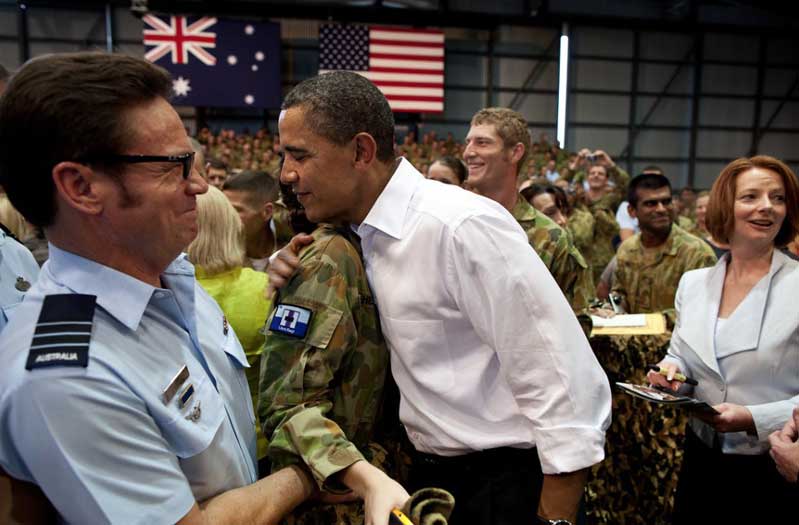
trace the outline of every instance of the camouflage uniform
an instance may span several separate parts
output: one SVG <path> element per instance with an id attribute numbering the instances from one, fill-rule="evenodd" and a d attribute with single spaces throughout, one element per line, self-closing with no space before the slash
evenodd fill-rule
<path id="1" fill-rule="evenodd" d="M 698 228 L 695 220 L 690 217 L 686 215 L 681 214 L 677 216 L 676 224 L 689 233 L 696 236 L 700 236 Z"/>
<path id="2" fill-rule="evenodd" d="M 567 229 L 571 234 L 573 242 L 577 248 L 584 257 L 589 265 L 591 265 L 589 256 L 594 240 L 595 219 L 591 213 L 586 209 L 582 207 L 576 207 L 568 218 L 567 225 Z"/>
<path id="3" fill-rule="evenodd" d="M 581 311 L 588 307 L 588 302 L 596 295 L 589 267 L 577 248 L 572 243 L 567 233 L 550 219 L 536 210 L 520 194 L 511 213 L 526 232 L 530 244 L 550 271 L 570 304 L 575 311 Z"/>
<path id="4" fill-rule="evenodd" d="M 569 221 L 570 222 L 577 216 L 574 230 L 576 239 L 578 233 L 585 248 L 581 251 L 592 270 L 595 283 L 599 281 L 605 268 L 616 253 L 613 247 L 613 240 L 619 233 L 619 225 L 616 221 L 616 216 L 610 208 L 605 207 L 604 197 L 591 204 L 589 208 L 576 208 Z M 586 214 L 591 216 L 592 220 L 585 217 Z"/>
<path id="5" fill-rule="evenodd" d="M 269 330 L 262 357 L 260 391 L 258 408 L 265 434 L 270 437 L 268 453 L 274 471 L 291 464 L 300 463 L 307 466 L 319 487 L 329 491 L 348 490 L 333 476 L 361 459 L 373 459 L 369 447 L 381 399 L 388 360 L 388 352 L 379 328 L 379 321 L 356 241 L 347 239 L 351 232 L 322 225 L 312 233 L 315 242 L 301 251 L 299 271 L 279 294 L 274 304 L 292 305 L 313 311 L 304 339 Z M 343 523 L 362 523 L 363 517 L 362 503 L 319 506 L 303 505 L 287 519 L 286 523 L 318 524 Z M 268 330 L 276 313 L 272 311 L 266 325 Z"/>
<path id="6" fill-rule="evenodd" d="M 275 226 L 275 244 L 276 242 L 275 250 L 278 250 L 287 244 L 295 234 L 291 226 L 289 212 L 283 203 L 278 201 L 273 204 L 273 219 Z"/>
<path id="7" fill-rule="evenodd" d="M 689 234 L 674 223 L 666 242 L 649 252 L 642 246 L 640 233 L 626 240 L 620 247 L 617 254 L 617 267 L 612 291 L 621 295 L 625 301 L 627 313 L 644 313 L 663 312 L 672 327 L 675 319 L 674 300 L 680 279 L 686 271 L 714 265 L 717 260 L 713 251 L 706 242 Z"/>

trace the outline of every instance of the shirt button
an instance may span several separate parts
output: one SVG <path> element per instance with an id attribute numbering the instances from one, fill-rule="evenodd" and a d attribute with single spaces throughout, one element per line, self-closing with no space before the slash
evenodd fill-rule
<path id="1" fill-rule="evenodd" d="M 165 297 L 165 293 L 160 291 L 156 291 L 154 294 L 155 298 L 158 299 L 162 299 Z"/>

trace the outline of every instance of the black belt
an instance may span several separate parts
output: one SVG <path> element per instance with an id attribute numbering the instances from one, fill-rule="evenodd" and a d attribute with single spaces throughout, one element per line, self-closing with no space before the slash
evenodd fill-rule
<path id="1" fill-rule="evenodd" d="M 530 461 L 531 457 L 537 459 L 537 449 L 534 447 L 527 449 L 508 447 L 500 447 L 454 456 L 444 456 L 414 451 L 412 460 L 421 464 L 443 468 L 465 468 L 504 465 Z"/>

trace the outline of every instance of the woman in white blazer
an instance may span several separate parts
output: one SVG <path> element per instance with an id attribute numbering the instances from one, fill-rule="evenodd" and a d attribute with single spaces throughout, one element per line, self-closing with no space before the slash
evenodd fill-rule
<path id="1" fill-rule="evenodd" d="M 799 263 L 778 250 L 799 234 L 799 183 L 795 174 L 782 162 L 769 156 L 733 160 L 722 172 L 713 185 L 706 221 L 709 232 L 717 241 L 729 245 L 730 251 L 713 267 L 687 272 L 681 279 L 675 301 L 678 317 L 668 354 L 659 365 L 667 371 L 666 377 L 651 371 L 647 377 L 652 384 L 678 389 L 710 403 L 720 414 L 691 417 L 687 431 L 683 465 L 676 493 L 674 523 L 773 523 L 782 523 L 797 493 L 778 474 L 768 455 L 768 434 L 781 428 L 799 401 Z M 692 391 L 674 378 L 678 371 L 699 381 Z"/>

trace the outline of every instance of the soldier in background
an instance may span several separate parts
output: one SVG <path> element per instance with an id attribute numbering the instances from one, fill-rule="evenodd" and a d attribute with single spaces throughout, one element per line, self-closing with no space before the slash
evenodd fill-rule
<path id="1" fill-rule="evenodd" d="M 657 174 L 643 174 L 635 177 L 630 183 L 628 196 L 630 216 L 638 219 L 641 232 L 626 240 L 619 248 L 617 255 L 617 266 L 612 291 L 621 297 L 624 310 L 628 313 L 646 313 L 663 312 L 672 326 L 674 322 L 674 300 L 680 278 L 686 271 L 714 265 L 717 259 L 711 248 L 702 240 L 688 233 L 674 223 L 671 186 L 669 180 L 665 176 Z"/>
<path id="2" fill-rule="evenodd" d="M 529 242 L 551 273 L 574 310 L 583 310 L 594 295 L 593 284 L 588 266 L 580 253 L 574 246 L 567 233 L 552 220 L 539 212 L 517 192 L 516 182 L 520 168 L 525 162 L 530 150 L 530 138 L 526 121 L 518 112 L 504 108 L 485 108 L 474 115 L 466 141 L 464 156 L 469 172 L 468 183 L 478 193 L 499 203 L 511 213 L 527 234 Z"/>
<path id="3" fill-rule="evenodd" d="M 263 272 L 268 265 L 269 257 L 276 249 L 276 234 L 273 220 L 274 204 L 278 199 L 278 182 L 265 171 L 244 171 L 228 177 L 223 184 L 222 190 L 238 214 L 242 222 L 245 245 L 246 265 L 254 270 Z"/>
<path id="4" fill-rule="evenodd" d="M 388 363 L 388 351 L 381 333 L 376 309 L 361 259 L 359 242 L 351 230 L 326 224 L 315 225 L 307 220 L 296 196 L 289 189 L 280 193 L 291 215 L 293 230 L 312 235 L 314 242 L 299 253 L 300 269 L 276 296 L 273 310 L 266 323 L 266 341 L 262 359 L 258 412 L 269 441 L 268 454 L 274 470 L 298 463 L 309 468 L 319 489 L 330 492 L 348 492 L 349 488 L 339 480 L 338 474 L 363 459 L 380 466 L 386 456 L 381 446 L 371 442 L 380 405 Z M 364 518 L 363 505 L 359 503 L 299 507 L 285 522 L 292 525 L 362 525 Z"/>

